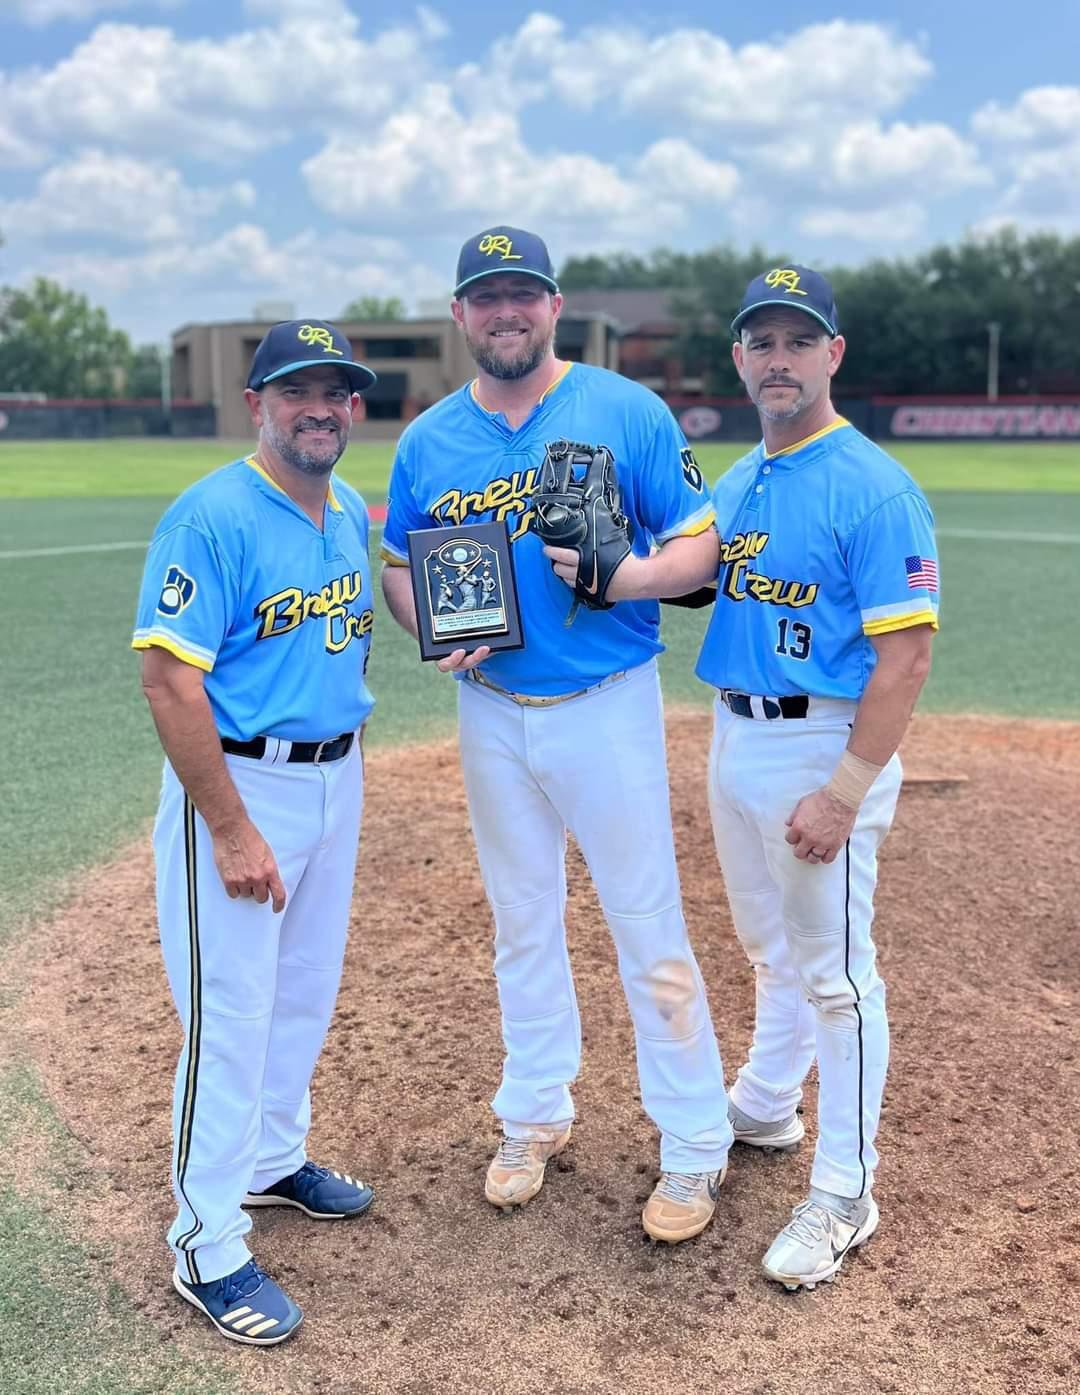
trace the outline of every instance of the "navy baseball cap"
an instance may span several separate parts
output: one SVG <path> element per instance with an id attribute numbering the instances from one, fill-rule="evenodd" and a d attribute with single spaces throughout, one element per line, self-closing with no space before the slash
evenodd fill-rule
<path id="1" fill-rule="evenodd" d="M 329 323 L 319 320 L 298 320 L 278 323 L 267 332 L 254 354 L 246 386 L 250 389 L 259 390 L 268 382 L 306 367 L 329 364 L 343 368 L 352 391 L 360 393 L 373 385 L 377 377 L 371 369 L 353 359 L 351 345 L 342 332 Z"/>
<path id="2" fill-rule="evenodd" d="M 830 283 L 820 274 L 802 266 L 793 265 L 771 269 L 751 281 L 744 294 L 739 311 L 731 323 L 732 333 L 738 336 L 745 319 L 756 310 L 769 306 L 784 306 L 801 310 L 814 318 L 834 338 L 839 332 L 837 308 Z"/>
<path id="3" fill-rule="evenodd" d="M 458 260 L 454 296 L 459 297 L 464 289 L 475 281 L 493 274 L 509 272 L 536 277 L 555 293 L 559 290 L 548 251 L 542 239 L 536 235 L 510 226 L 497 226 L 471 237 L 462 248 Z"/>

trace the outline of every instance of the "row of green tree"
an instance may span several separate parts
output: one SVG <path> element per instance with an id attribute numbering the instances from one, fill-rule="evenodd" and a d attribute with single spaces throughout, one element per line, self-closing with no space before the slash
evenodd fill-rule
<path id="1" fill-rule="evenodd" d="M 86 296 L 39 277 L 26 288 L 0 287 L 0 393 L 42 393 L 51 398 L 159 398 L 169 383 L 163 381 L 162 353 L 156 344 L 134 346 L 126 333 L 112 326 L 104 309 L 91 305 Z M 402 319 L 406 310 L 400 300 L 363 297 L 344 308 L 342 319 Z"/>
<path id="2" fill-rule="evenodd" d="M 819 267 L 832 281 L 847 349 L 842 380 L 847 392 L 906 393 L 985 393 L 993 341 L 997 342 L 998 391 L 1003 395 L 1080 391 L 1080 237 L 1065 239 L 1046 232 L 1023 237 L 1011 227 L 989 237 L 936 246 L 910 259 L 875 260 L 857 267 Z M 728 394 L 740 389 L 731 361 L 729 324 L 749 280 L 764 270 L 791 262 L 787 253 L 754 247 L 745 252 L 718 246 L 695 254 L 660 249 L 643 258 L 627 254 L 571 258 L 559 273 L 563 291 L 603 289 L 667 289 L 682 332 L 669 351 L 682 359 L 686 372 L 703 374 L 714 392 Z"/>
<path id="3" fill-rule="evenodd" d="M 858 267 L 822 268 L 832 279 L 848 349 L 842 378 L 846 392 L 911 393 L 982 393 L 987 388 L 992 342 L 997 346 L 997 388 L 1002 395 L 1080 391 L 1080 237 L 1065 239 L 1048 233 L 1026 236 L 1008 228 L 992 237 L 936 247 L 908 260 L 875 260 Z M 58 397 L 157 397 L 162 391 L 162 364 L 158 345 L 137 346 L 82 294 L 40 277 L 24 288 L 0 287 L 0 393 L 29 392 Z M 740 391 L 730 357 L 729 323 L 748 281 L 762 270 L 789 261 L 784 253 L 716 247 L 693 254 L 659 249 L 646 256 L 622 254 L 570 258 L 559 275 L 563 290 L 659 289 L 668 291 L 679 333 L 668 351 L 682 360 L 685 372 L 703 375 L 712 391 L 726 394 Z M 342 309 L 342 321 L 402 319 L 405 307 L 398 298 L 361 297 Z"/>
<path id="4" fill-rule="evenodd" d="M 92 306 L 85 296 L 40 277 L 24 288 L 0 287 L 0 393 L 40 393 L 59 398 L 159 397 L 163 388 L 160 351 L 156 345 L 133 346 L 128 334 L 111 326 L 105 310 Z"/>

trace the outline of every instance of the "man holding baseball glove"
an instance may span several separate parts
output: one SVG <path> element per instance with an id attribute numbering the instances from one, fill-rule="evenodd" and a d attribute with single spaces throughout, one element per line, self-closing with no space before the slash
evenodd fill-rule
<path id="1" fill-rule="evenodd" d="M 580 1064 L 581 1032 L 566 942 L 566 834 L 572 832 L 586 859 L 612 936 L 634 1027 L 642 1104 L 661 1134 L 661 1178 L 642 1215 L 644 1229 L 671 1244 L 702 1232 L 712 1217 L 732 1138 L 720 1058 L 700 974 L 684 923 L 670 816 L 662 708 L 655 661 L 662 648 L 656 602 L 613 598 L 611 576 L 630 552 L 655 555 L 674 595 L 692 589 L 686 577 L 715 570 L 718 542 L 702 477 L 670 412 L 653 393 L 607 370 L 557 359 L 553 336 L 563 303 L 544 242 L 534 234 L 499 226 L 470 238 L 461 250 L 452 311 L 478 368 L 477 378 L 410 423 L 398 446 L 383 544 L 383 587 L 394 618 L 415 634 L 416 616 L 407 562 L 409 530 L 504 521 L 511 539 L 526 646 L 516 651 L 456 650 L 438 665 L 458 675 L 461 755 L 480 867 L 495 921 L 495 964 L 506 1052 L 501 1083 L 492 1103 L 504 1136 L 487 1174 L 486 1197 L 500 1209 L 526 1204 L 542 1189 L 547 1161 L 567 1145 L 575 1112 L 570 1090 Z M 545 555 L 548 539 L 574 560 L 573 598 Z"/>

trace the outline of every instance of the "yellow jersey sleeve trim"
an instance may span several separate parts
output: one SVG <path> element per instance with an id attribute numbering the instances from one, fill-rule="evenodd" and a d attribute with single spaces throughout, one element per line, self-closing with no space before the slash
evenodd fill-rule
<path id="1" fill-rule="evenodd" d="M 153 636 L 146 638 L 133 640 L 131 647 L 136 650 L 145 650 L 155 647 L 160 647 L 182 661 L 205 672 L 211 672 L 214 667 L 211 663 L 190 653 L 174 642 L 158 636 Z"/>
<path id="2" fill-rule="evenodd" d="M 928 609 L 910 615 L 898 617 L 889 617 L 863 624 L 863 630 L 866 635 L 871 636 L 892 632 L 927 624 L 935 631 L 939 629 L 938 617 L 933 610 Z"/>
<path id="3" fill-rule="evenodd" d="M 391 552 L 385 547 L 381 547 L 379 553 L 381 560 L 392 566 L 405 567 L 409 565 L 408 560 L 397 555 Z"/>
<path id="4" fill-rule="evenodd" d="M 818 431 L 789 446 L 772 453 L 765 452 L 765 459 L 773 459 L 796 452 L 836 430 L 849 425 L 848 420 L 839 416 L 835 421 Z"/>
<path id="5" fill-rule="evenodd" d="M 715 512 L 707 517 L 692 524 L 683 532 L 676 535 L 678 537 L 692 537 L 697 536 L 715 527 Z"/>

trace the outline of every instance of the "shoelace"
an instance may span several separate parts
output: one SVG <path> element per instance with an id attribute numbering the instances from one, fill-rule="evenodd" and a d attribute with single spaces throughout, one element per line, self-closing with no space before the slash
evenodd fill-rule
<path id="1" fill-rule="evenodd" d="M 223 1288 L 222 1299 L 227 1304 L 232 1304 L 237 1298 L 250 1298 L 260 1289 L 267 1277 L 253 1259 L 248 1264 L 228 1279 Z"/>
<path id="2" fill-rule="evenodd" d="M 801 1243 L 813 1247 L 820 1243 L 830 1232 L 832 1217 L 820 1204 L 808 1200 L 799 1204 L 793 1211 L 791 1220 L 785 1228 L 787 1234 Z"/>
<path id="3" fill-rule="evenodd" d="M 515 1138 L 504 1137 L 500 1144 L 496 1160 L 496 1164 L 500 1167 L 512 1170 L 522 1166 L 528 1161 L 531 1140 Z"/>
<path id="4" fill-rule="evenodd" d="M 294 1178 L 294 1187 L 298 1187 L 303 1190 L 309 1190 L 330 1176 L 329 1170 L 307 1160 L 300 1168 Z"/>
<path id="5" fill-rule="evenodd" d="M 689 1204 L 707 1181 L 709 1174 L 688 1174 L 663 1172 L 655 1193 L 666 1199 L 672 1200 L 680 1204 Z"/>

